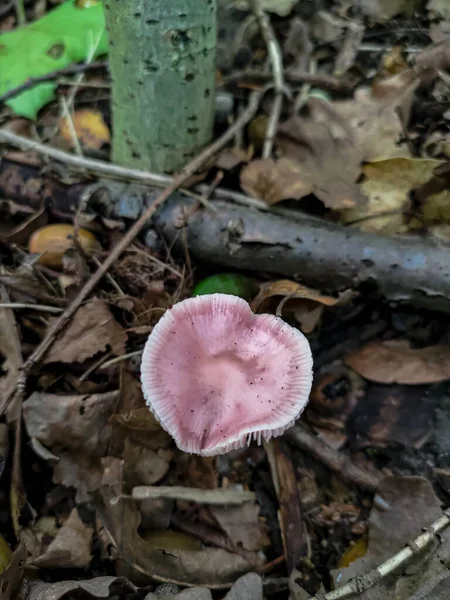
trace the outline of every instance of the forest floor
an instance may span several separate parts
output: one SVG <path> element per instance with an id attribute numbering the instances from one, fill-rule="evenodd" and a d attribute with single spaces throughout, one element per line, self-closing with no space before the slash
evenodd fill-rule
<path id="1" fill-rule="evenodd" d="M 93 11 L 88 37 L 85 21 L 68 20 L 73 38 L 84 39 L 83 55 L 54 70 L 46 58 L 49 45 L 56 54 L 65 30 L 40 27 L 56 10 L 73 10 L 75 4 L 28 0 L 2 3 L 0 17 L 0 599 L 58 600 L 64 597 L 258 600 L 363 598 L 367 600 L 447 600 L 450 581 L 450 240 L 450 6 L 447 0 L 331 1 L 259 0 L 254 11 L 242 1 L 219 0 L 215 147 L 193 166 L 186 181 L 111 165 L 111 130 L 110 83 L 101 3 L 85 1 L 79 11 Z M 233 293 L 246 299 L 256 313 L 275 313 L 307 335 L 314 356 L 314 382 L 307 409 L 293 428 L 276 440 L 208 458 L 181 452 L 146 407 L 139 380 L 143 345 L 166 309 L 188 297 L 216 292 Z M 23 19 L 46 31 L 43 37 L 18 24 Z M 231 126 L 231 144 L 219 143 Z M 136 232 L 136 220 L 146 211 L 142 229 Z"/>

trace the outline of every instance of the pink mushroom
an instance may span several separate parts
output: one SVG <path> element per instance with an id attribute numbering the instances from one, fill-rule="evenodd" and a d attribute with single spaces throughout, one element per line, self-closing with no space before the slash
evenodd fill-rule
<path id="1" fill-rule="evenodd" d="M 150 409 L 181 450 L 206 456 L 224 453 L 250 443 L 253 438 L 259 443 L 279 435 L 292 426 L 307 404 L 312 382 L 312 357 L 308 341 L 302 333 L 275 316 L 267 314 L 255 315 L 247 302 L 236 296 L 221 294 L 210 294 L 187 299 L 167 310 L 154 329 L 145 346 L 142 359 L 141 378 L 144 396 Z"/>

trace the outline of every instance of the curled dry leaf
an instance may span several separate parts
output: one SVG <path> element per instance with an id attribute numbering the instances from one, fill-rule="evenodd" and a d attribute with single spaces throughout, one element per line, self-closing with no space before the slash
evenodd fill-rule
<path id="1" fill-rule="evenodd" d="M 300 199 L 306 196 L 312 192 L 314 187 L 311 181 L 308 180 L 307 175 L 302 167 L 288 158 L 282 158 L 277 161 L 270 159 L 255 160 L 248 164 L 242 171 L 240 176 L 241 186 L 248 195 L 264 200 L 269 204 L 274 204 L 287 199 Z"/>
<path id="2" fill-rule="evenodd" d="M 407 340 L 392 340 L 390 341 L 374 341 L 346 356 L 345 363 L 364 378 L 378 383 L 391 384 L 395 383 L 413 385 L 434 383 L 450 379 L 450 345 L 438 345 L 415 349 L 411 347 Z"/>
<path id="3" fill-rule="evenodd" d="M 108 446 L 111 433 L 109 419 L 113 413 L 119 394 L 118 390 L 101 394 L 83 395 L 70 395 L 66 396 L 35 392 L 24 402 L 23 409 L 25 423 L 29 436 L 37 438 L 43 445 L 53 447 L 55 451 L 59 448 L 64 448 L 91 456 L 103 456 Z"/>
<path id="4" fill-rule="evenodd" d="M 361 189 L 370 201 L 367 206 L 341 210 L 341 218 L 342 222 L 355 225 L 364 231 L 386 234 L 403 233 L 408 230 L 406 215 L 410 205 L 410 193 L 416 188 L 424 184 L 432 178 L 434 170 L 442 163 L 436 160 L 428 159 L 394 158 L 365 164 L 362 170 L 365 178 L 361 185 Z M 423 211 L 428 211 L 429 218 L 435 217 L 439 210 L 443 210 L 444 214 L 450 198 L 450 192 L 446 190 L 428 197 L 425 202 Z"/>
<path id="5" fill-rule="evenodd" d="M 22 363 L 21 349 L 18 334 L 18 330 L 13 310 L 6 308 L 0 308 L 0 356 L 2 359 L 0 379 L 0 414 L 2 414 L 7 406 L 10 399 L 16 388 L 19 373 L 19 369 Z M 9 297 L 5 287 L 0 284 L 0 299 L 2 303 L 9 302 Z M 15 407 L 12 406 L 7 420 L 12 420 L 17 416 L 15 413 Z"/>
<path id="6" fill-rule="evenodd" d="M 124 354 L 127 335 L 122 327 L 114 318 L 105 302 L 100 299 L 96 299 L 78 309 L 70 323 L 56 340 L 45 359 L 44 363 L 58 362 L 69 363 L 76 362 L 80 363 L 100 352 L 111 349 L 113 354 L 118 355 Z M 58 319 L 50 319 L 49 328 Z"/>
<path id="7" fill-rule="evenodd" d="M 324 307 L 329 306 L 342 305 L 352 300 L 356 294 L 350 290 L 346 290 L 337 297 L 326 296 L 311 288 L 290 280 L 279 280 L 261 285 L 259 293 L 253 301 L 252 308 L 255 312 L 266 310 L 271 299 L 277 299 L 277 304 L 273 304 L 272 307 L 275 311 L 277 307 L 284 312 L 293 313 L 301 328 L 304 333 L 309 333 L 314 330 L 321 318 Z M 283 297 L 286 303 L 282 305 L 278 304 L 283 301 Z"/>
<path id="8" fill-rule="evenodd" d="M 88 568 L 91 561 L 91 546 L 93 529 L 82 522 L 78 513 L 77 509 L 73 509 L 69 517 L 58 532 L 54 540 L 52 541 L 44 554 L 33 561 L 35 566 L 43 568 Z"/>
<path id="9" fill-rule="evenodd" d="M 104 144 L 109 143 L 111 138 L 109 129 L 104 120 L 101 112 L 95 109 L 86 108 L 78 110 L 71 114 L 71 118 L 75 132 L 77 137 L 86 148 L 95 149 L 100 149 Z M 59 128 L 62 136 L 72 147 L 74 144 L 74 140 L 72 136 L 72 128 L 68 117 L 62 117 L 59 122 Z"/>

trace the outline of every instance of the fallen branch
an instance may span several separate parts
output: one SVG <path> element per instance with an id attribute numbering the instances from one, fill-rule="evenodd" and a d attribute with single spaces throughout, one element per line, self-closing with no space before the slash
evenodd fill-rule
<path id="1" fill-rule="evenodd" d="M 382 580 L 399 568 L 429 545 L 441 531 L 445 529 L 450 523 L 450 511 L 448 508 L 441 517 L 437 520 L 423 533 L 418 536 L 403 549 L 396 554 L 392 556 L 376 568 L 363 575 L 356 577 L 337 590 L 332 591 L 324 595 L 317 595 L 310 600 L 341 600 L 356 595 L 360 597 L 364 592 L 373 587 Z"/>
<path id="2" fill-rule="evenodd" d="M 374 493 L 378 485 L 379 481 L 377 477 L 357 467 L 348 457 L 329 446 L 319 438 L 310 433 L 300 426 L 295 426 L 287 431 L 285 435 L 290 442 L 301 450 L 308 452 L 344 480 Z"/>
<path id="3" fill-rule="evenodd" d="M 226 132 L 191 161 L 174 177 L 172 181 L 158 196 L 114 247 L 101 266 L 97 269 L 58 319 L 50 328 L 45 337 L 26 361 L 23 366 L 19 376 L 14 401 L 20 406 L 24 399 L 28 378 L 33 370 L 43 359 L 55 341 L 58 335 L 69 322 L 82 303 L 92 292 L 100 281 L 122 253 L 141 231 L 151 218 L 173 193 L 179 188 L 200 168 L 205 164 L 233 138 L 237 130 L 246 125 L 256 112 L 260 95 L 256 91 L 252 96 L 247 108 Z M 1 134 L 7 133 L 2 131 L 0 135 L 1 140 Z"/>

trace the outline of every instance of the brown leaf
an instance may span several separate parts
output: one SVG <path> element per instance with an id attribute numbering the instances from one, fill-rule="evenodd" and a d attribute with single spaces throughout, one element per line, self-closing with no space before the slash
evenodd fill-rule
<path id="1" fill-rule="evenodd" d="M 79 516 L 77 509 L 75 507 L 46 551 L 43 555 L 33 561 L 34 565 L 41 568 L 88 568 L 91 561 L 91 545 L 93 533 L 93 529 L 82 522 Z"/>
<path id="2" fill-rule="evenodd" d="M 0 308 L 0 358 L 2 361 L 1 365 L 0 386 L 0 414 L 3 414 L 16 388 L 19 373 L 19 369 L 22 363 L 22 357 L 20 344 L 18 334 L 18 329 L 13 310 L 6 308 Z M 0 284 L 0 299 L 2 303 L 9 302 L 9 297 L 4 286 Z M 8 421 L 12 421 L 18 416 L 16 413 L 16 407 L 11 406 L 8 415 Z"/>
<path id="3" fill-rule="evenodd" d="M 290 280 L 278 280 L 260 285 L 260 291 L 252 303 L 252 308 L 255 312 L 260 311 L 269 311 L 268 305 L 275 310 L 288 313 L 293 313 L 301 328 L 304 333 L 309 333 L 314 330 L 321 318 L 324 306 L 332 306 L 344 304 L 352 300 L 356 294 L 350 290 L 346 290 L 340 294 L 337 298 L 324 295 L 317 291 Z M 276 303 L 269 302 L 276 299 Z"/>
<path id="4" fill-rule="evenodd" d="M 161 449 L 157 451 L 136 443 L 129 439 L 125 440 L 124 461 L 124 469 L 127 485 L 131 487 L 142 485 L 153 485 L 162 479 L 168 472 L 170 465 L 170 461 L 173 457 L 173 453 L 167 450 Z"/>
<path id="5" fill-rule="evenodd" d="M 349 567 L 335 571 L 335 575 L 339 574 L 340 585 L 343 585 L 350 579 L 368 572 L 402 549 L 424 529 L 428 527 L 441 515 L 440 502 L 433 490 L 431 483 L 423 477 L 400 477 L 393 476 L 383 479 L 378 488 L 378 492 L 391 508 L 386 511 L 376 507 L 376 503 L 372 508 L 369 521 L 369 546 L 367 554 L 363 557 L 351 563 Z M 396 596 L 392 588 L 396 589 L 396 579 L 388 578 L 383 583 L 363 594 L 370 600 L 382 600 Z M 423 553 L 419 560 L 423 562 Z"/>
<path id="6" fill-rule="evenodd" d="M 378 341 L 372 342 L 348 355 L 345 360 L 346 364 L 363 377 L 373 382 L 388 384 L 396 383 L 401 384 L 413 385 L 434 383 L 450 379 L 450 346 L 444 345 L 437 345 L 419 349 L 411 348 L 407 340 L 392 340 L 390 341 Z"/>
<path id="7" fill-rule="evenodd" d="M 423 83 L 425 84 L 430 83 L 439 75 L 439 71 L 448 71 L 450 67 L 450 39 L 446 39 L 446 40 L 436 44 L 433 44 L 416 56 L 416 68 Z"/>
<path id="8" fill-rule="evenodd" d="M 34 231 L 47 224 L 48 220 L 47 212 L 45 207 L 44 207 L 26 218 L 19 224 L 12 227 L 2 227 L 0 231 L 0 240 L 6 244 L 18 244 L 25 245 L 30 236 Z"/>
<path id="9" fill-rule="evenodd" d="M 198 551 L 174 550 L 167 552 L 153 549 L 138 533 L 139 522 L 140 518 L 134 502 L 126 498 L 121 498 L 117 503 L 112 504 L 105 498 L 103 516 L 106 520 L 105 525 L 111 533 L 119 551 L 125 560 L 150 576 L 197 585 L 208 585 L 235 581 L 238 577 L 251 569 L 250 563 L 241 556 L 226 551 L 221 549 L 208 547 Z"/>
<path id="10" fill-rule="evenodd" d="M 113 412 L 119 396 L 118 390 L 101 394 L 84 395 L 70 395 L 66 396 L 35 392 L 24 402 L 23 409 L 25 424 L 29 435 L 38 439 L 43 445 L 64 448 L 83 453 L 90 456 L 103 456 L 109 444 L 111 429 L 109 419 Z"/>
<path id="11" fill-rule="evenodd" d="M 312 186 L 312 191 L 328 208 L 338 209 L 363 204 L 367 201 L 360 191 L 356 182 L 360 173 L 361 154 L 354 144 L 351 128 L 334 112 L 330 104 L 313 97 L 308 103 L 309 117 L 293 116 L 279 127 L 276 142 L 284 157 L 298 164 L 299 177 Z"/>
<path id="12" fill-rule="evenodd" d="M 58 463 L 54 466 L 53 475 L 53 481 L 57 484 L 61 484 L 68 488 L 74 488 L 76 491 L 76 502 L 81 503 L 91 501 L 91 493 L 104 487 L 110 488 L 115 496 L 120 495 L 123 491 L 122 487 L 123 479 L 123 460 L 110 456 L 103 457 L 99 459 L 91 456 L 78 453 L 70 453 L 64 451 L 60 453 Z"/>
<path id="13" fill-rule="evenodd" d="M 228 536 L 235 547 L 251 551 L 258 551 L 270 544 L 262 523 L 259 519 L 259 505 L 252 503 L 246 502 L 238 506 L 211 506 L 210 510 L 222 529 Z"/>
<path id="14" fill-rule="evenodd" d="M 110 423 L 119 425 L 133 441 L 146 447 L 152 449 L 165 448 L 172 444 L 172 439 L 168 433 L 162 429 L 160 425 L 153 415 L 147 407 L 136 409 L 124 415 L 120 415 L 116 414 L 111 417 Z"/>
<path id="15" fill-rule="evenodd" d="M 300 199 L 306 196 L 312 192 L 314 188 L 314 184 L 310 181 L 309 174 L 297 163 L 287 158 L 282 158 L 277 161 L 269 159 L 254 160 L 243 169 L 240 176 L 241 186 L 248 195 L 264 200 L 269 204 L 274 204 L 287 199 Z"/>
<path id="16" fill-rule="evenodd" d="M 69 325 L 56 340 L 45 359 L 44 363 L 59 362 L 69 363 L 74 362 L 81 363 L 97 354 L 110 348 L 115 355 L 121 355 L 125 353 L 125 346 L 127 339 L 127 335 L 121 325 L 116 322 L 104 300 L 96 299 L 79 308 Z M 50 319 L 49 328 L 58 319 Z"/>

